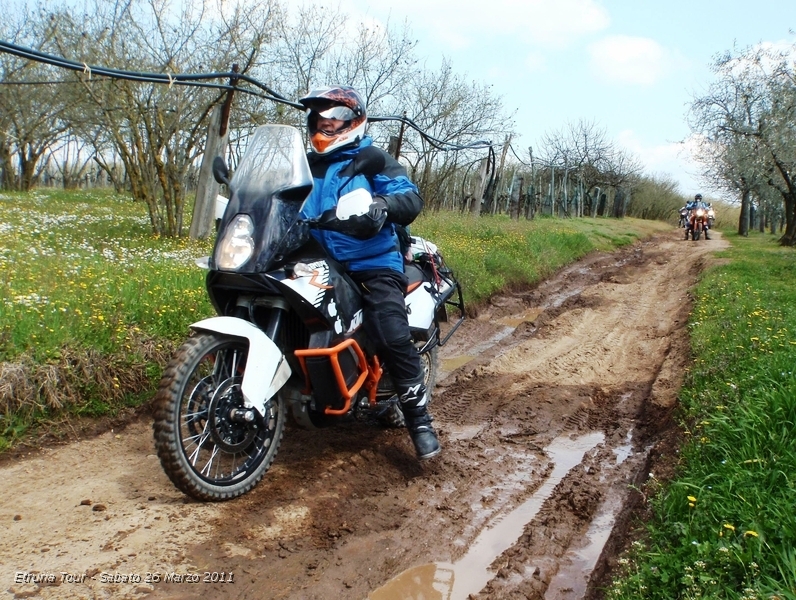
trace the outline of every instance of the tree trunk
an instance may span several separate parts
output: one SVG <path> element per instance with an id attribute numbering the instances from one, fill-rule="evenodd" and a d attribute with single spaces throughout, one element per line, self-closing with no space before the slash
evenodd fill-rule
<path id="1" fill-rule="evenodd" d="M 498 185 L 502 176 L 506 157 L 511 139 L 511 134 L 506 138 L 501 155 L 500 164 L 496 172 L 493 183 L 487 192 L 486 205 L 485 209 L 488 214 L 494 214 L 497 206 L 496 199 L 498 191 Z"/>
<path id="2" fill-rule="evenodd" d="M 783 194 L 785 215 L 785 232 L 779 240 L 779 244 L 787 246 L 796 246 L 796 190 Z"/>
<path id="3" fill-rule="evenodd" d="M 612 215 L 615 218 L 624 218 L 624 204 L 626 196 L 623 188 L 618 186 L 615 192 L 613 204 Z"/>
<path id="4" fill-rule="evenodd" d="M 743 190 L 742 196 L 741 209 L 739 218 L 738 233 L 741 236 L 748 237 L 751 212 L 751 194 L 750 190 Z"/>
<path id="5" fill-rule="evenodd" d="M 604 216 L 606 206 L 607 202 L 607 197 L 605 193 L 600 191 L 598 187 L 599 198 L 597 212 L 597 216 Z"/>
<path id="6" fill-rule="evenodd" d="M 474 216 L 480 215 L 482 201 L 487 183 L 487 178 L 489 159 L 487 158 L 482 159 L 479 171 L 479 182 L 473 198 L 473 202 L 470 208 L 470 212 Z"/>
<path id="7" fill-rule="evenodd" d="M 518 220 L 520 211 L 520 201 L 522 190 L 523 178 L 517 173 L 515 172 L 512 184 L 512 189 L 510 194 L 509 213 L 511 220 Z"/>

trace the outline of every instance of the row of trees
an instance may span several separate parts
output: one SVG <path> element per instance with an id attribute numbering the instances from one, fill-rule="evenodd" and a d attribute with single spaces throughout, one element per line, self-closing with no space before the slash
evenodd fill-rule
<path id="1" fill-rule="evenodd" d="M 704 165 L 707 179 L 715 186 L 741 197 L 740 235 L 746 235 L 749 229 L 751 209 L 755 204 L 762 230 L 766 218 L 775 232 L 777 222 L 784 217 L 785 229 L 780 239 L 781 245 L 796 246 L 796 43 L 779 47 L 761 46 L 728 52 L 712 64 L 717 77 L 705 94 L 694 99 L 690 112 L 690 125 L 699 142 L 698 157 Z"/>
<path id="2" fill-rule="evenodd" d="M 98 65 L 139 73 L 229 73 L 235 64 L 237 71 L 294 101 L 313 86 L 333 82 L 354 85 L 367 97 L 369 115 L 406 115 L 433 140 L 395 121 L 373 123 L 370 132 L 384 148 L 400 139 L 400 153 L 431 209 L 448 208 L 478 212 L 509 212 L 515 216 L 548 212 L 565 215 L 625 214 L 634 188 L 642 182 L 640 165 L 632 156 L 618 149 L 594 123 L 579 122 L 546 136 L 537 150 L 514 150 L 512 117 L 490 87 L 463 79 L 447 61 L 431 70 L 418 60 L 408 27 L 355 25 L 332 8 L 313 5 L 289 9 L 278 0 L 209 0 L 171 4 L 168 0 L 86 0 L 82 10 L 42 0 L 38 4 L 0 23 L 0 39 L 84 64 L 78 72 L 0 52 L 0 185 L 6 189 L 28 189 L 45 177 L 57 177 L 66 188 L 100 177 L 147 205 L 153 231 L 163 235 L 183 235 L 187 187 L 195 182 L 213 108 L 222 104 L 228 93 L 218 88 L 155 84 L 97 76 L 88 65 Z M 303 113 L 256 87 L 239 85 L 253 94 L 237 92 L 229 116 L 229 159 L 234 167 L 254 127 L 268 122 L 303 126 Z M 493 151 L 469 147 L 481 139 L 496 142 Z"/>

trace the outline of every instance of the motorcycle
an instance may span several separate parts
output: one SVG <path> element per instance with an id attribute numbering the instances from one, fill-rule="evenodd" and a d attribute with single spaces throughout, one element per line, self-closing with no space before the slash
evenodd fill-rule
<path id="1" fill-rule="evenodd" d="M 688 209 L 684 207 L 679 210 L 679 216 L 678 227 L 686 228 L 688 224 Z"/>
<path id="2" fill-rule="evenodd" d="M 700 238 L 703 231 L 706 233 L 708 229 L 708 220 L 707 211 L 703 206 L 698 206 L 690 210 L 689 225 L 685 234 L 685 239 L 688 240 L 689 232 L 690 232 L 693 241 L 698 241 Z"/>
<path id="3" fill-rule="evenodd" d="M 368 212 L 342 196 L 332 222 L 300 220 L 299 211 L 314 185 L 300 132 L 284 124 L 258 127 L 232 179 L 222 158 L 214 159 L 215 179 L 228 185 L 231 195 L 220 221 L 212 255 L 200 261 L 207 268 L 206 289 L 217 316 L 191 324 L 192 335 L 178 349 L 165 369 L 155 398 L 154 437 L 161 466 L 177 488 L 196 499 L 213 501 L 228 500 L 245 494 L 259 483 L 274 461 L 283 438 L 288 412 L 301 427 L 314 429 L 353 419 L 399 426 L 405 424 L 390 377 L 364 330 L 360 294 L 340 263 L 330 258 L 309 234 L 312 227 L 344 230 L 351 215 Z M 409 283 L 405 299 L 410 331 L 422 361 L 425 386 L 433 389 L 437 368 L 437 353 L 464 320 L 464 304 L 460 285 L 433 242 L 412 236 L 404 267 Z M 354 172 L 371 177 L 383 168 L 383 155 L 362 150 L 354 162 Z M 455 311 L 443 336 L 441 329 L 450 309 Z"/>

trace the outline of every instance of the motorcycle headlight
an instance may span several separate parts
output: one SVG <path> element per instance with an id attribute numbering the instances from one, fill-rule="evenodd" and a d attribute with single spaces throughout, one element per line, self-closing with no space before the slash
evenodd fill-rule
<path id="1" fill-rule="evenodd" d="M 704 212 L 702 209 L 698 209 L 696 212 L 696 214 L 699 218 L 700 217 L 704 216 Z"/>
<path id="2" fill-rule="evenodd" d="M 216 267 L 222 270 L 234 270 L 239 268 L 251 258 L 254 250 L 254 242 L 253 238 L 254 228 L 251 218 L 243 213 L 235 216 L 226 228 L 222 238 L 218 244 L 215 255 L 215 261 Z"/>

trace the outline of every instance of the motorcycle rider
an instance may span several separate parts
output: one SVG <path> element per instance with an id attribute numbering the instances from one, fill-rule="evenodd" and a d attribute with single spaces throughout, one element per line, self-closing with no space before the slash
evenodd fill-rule
<path id="1" fill-rule="evenodd" d="M 705 216 L 703 219 L 703 228 L 705 236 L 705 241 L 710 239 L 708 231 L 709 231 L 709 222 L 707 217 L 707 213 L 709 208 L 709 204 L 703 201 L 702 195 L 699 193 L 697 193 L 694 200 L 695 208 L 701 208 L 705 211 Z"/>
<path id="2" fill-rule="evenodd" d="M 364 189 L 372 196 L 368 214 L 348 217 L 346 231 L 354 230 L 355 235 L 331 229 L 312 229 L 312 235 L 332 257 L 342 264 L 361 292 L 363 304 L 363 323 L 370 338 L 375 342 L 378 355 L 384 360 L 393 382 L 418 459 L 427 459 L 437 455 L 441 449 L 428 409 L 431 390 L 426 389 L 420 357 L 412 341 L 404 299 L 407 283 L 396 225 L 405 226 L 412 222 L 421 211 L 423 203 L 416 186 L 408 179 L 405 168 L 384 150 L 385 167 L 373 176 L 353 173 L 353 160 L 363 149 L 372 145 L 372 138 L 365 135 L 367 119 L 365 102 L 358 92 L 350 86 L 335 85 L 312 90 L 298 101 L 307 108 L 307 124 L 312 150 L 307 154 L 315 185 L 302 210 L 302 218 L 324 220 L 322 216 L 333 214 L 341 197 L 355 190 Z"/>
<path id="3" fill-rule="evenodd" d="M 694 219 L 692 216 L 692 211 L 694 211 L 698 208 L 703 208 L 706 214 L 709 207 L 703 200 L 701 193 L 697 193 L 692 201 L 687 202 L 685 208 L 689 211 L 689 215 L 686 227 L 685 239 L 688 239 L 689 232 L 692 232 L 694 227 Z M 703 228 L 706 240 L 711 240 L 708 233 L 709 227 L 707 217 L 703 221 Z"/>

